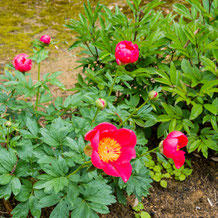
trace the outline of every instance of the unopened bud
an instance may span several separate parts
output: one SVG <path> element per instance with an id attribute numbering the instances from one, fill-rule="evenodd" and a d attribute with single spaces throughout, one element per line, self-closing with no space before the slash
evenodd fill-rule
<path id="1" fill-rule="evenodd" d="M 100 98 L 96 100 L 96 106 L 100 109 L 104 109 L 105 108 L 107 104 L 105 100 L 101 98 Z"/>
<path id="2" fill-rule="evenodd" d="M 158 92 L 157 92 L 153 90 L 149 92 L 148 96 L 150 100 L 154 100 L 154 101 L 158 99 Z"/>
<path id="3" fill-rule="evenodd" d="M 159 147 L 160 153 L 164 154 L 163 153 L 163 142 L 162 140 L 159 144 Z"/>
<path id="4" fill-rule="evenodd" d="M 6 121 L 5 124 L 5 126 L 10 127 L 12 123 L 10 121 Z"/>
<path id="5" fill-rule="evenodd" d="M 88 146 L 87 144 L 84 148 L 84 153 L 88 156 L 90 157 L 92 154 L 92 150 L 93 152 L 91 145 L 89 144 Z"/>

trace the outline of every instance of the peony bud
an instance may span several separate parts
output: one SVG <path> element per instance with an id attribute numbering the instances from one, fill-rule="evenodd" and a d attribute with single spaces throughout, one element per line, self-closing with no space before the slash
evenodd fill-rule
<path id="1" fill-rule="evenodd" d="M 90 157 L 92 154 L 93 149 L 92 148 L 90 144 L 88 146 L 87 144 L 84 148 L 84 153 L 88 156 Z"/>
<path id="2" fill-rule="evenodd" d="M 133 63 L 137 61 L 139 56 L 139 51 L 138 46 L 137 44 L 133 44 L 131 41 L 120 41 L 116 46 L 115 51 L 115 55 L 116 61 L 118 65 L 125 64 Z"/>
<path id="3" fill-rule="evenodd" d="M 157 92 L 153 90 L 149 92 L 148 95 L 149 99 L 154 101 L 158 99 L 158 92 Z"/>
<path id="4" fill-rule="evenodd" d="M 104 109 L 107 105 L 106 101 L 104 99 L 100 98 L 96 100 L 96 106 L 100 109 Z"/>
<path id="5" fill-rule="evenodd" d="M 27 58 L 28 56 L 27 54 L 21 53 L 22 54 L 18 54 L 17 57 L 16 55 L 13 61 L 13 65 L 15 68 L 17 70 L 21 72 L 26 72 L 30 70 L 31 70 L 32 64 L 32 60 Z"/>
<path id="6" fill-rule="evenodd" d="M 43 35 L 42 37 L 41 35 L 40 41 L 46 44 L 49 44 L 51 40 L 50 36 L 48 35 Z"/>
<path id="7" fill-rule="evenodd" d="M 159 147 L 160 153 L 164 154 L 163 153 L 163 142 L 162 140 L 159 144 Z"/>
<path id="8" fill-rule="evenodd" d="M 5 126 L 9 127 L 13 124 L 9 121 L 6 121 L 5 124 Z"/>

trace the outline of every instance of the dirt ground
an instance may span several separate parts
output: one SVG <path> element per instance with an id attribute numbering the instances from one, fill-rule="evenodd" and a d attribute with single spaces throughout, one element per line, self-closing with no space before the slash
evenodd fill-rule
<path id="1" fill-rule="evenodd" d="M 150 195 L 146 198 L 143 199 L 144 211 L 148 212 L 151 217 L 158 218 L 214 218 L 218 217 L 218 174 L 217 169 L 218 163 L 212 160 L 207 160 L 201 157 L 196 157 L 192 155 L 185 155 L 190 159 L 192 163 L 192 167 L 193 171 L 192 175 L 182 182 L 176 181 L 173 179 L 168 182 L 168 186 L 166 189 L 161 187 L 159 184 L 154 182 L 150 191 Z M 107 215 L 103 215 L 102 218 L 130 218 L 135 217 L 136 212 L 132 208 L 132 204 L 133 206 L 135 200 L 134 197 L 129 197 L 128 201 L 126 206 L 119 204 L 112 205 L 110 208 L 111 213 Z"/>

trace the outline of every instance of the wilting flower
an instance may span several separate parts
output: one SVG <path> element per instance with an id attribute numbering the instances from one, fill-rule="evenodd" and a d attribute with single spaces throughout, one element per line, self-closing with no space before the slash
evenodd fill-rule
<path id="1" fill-rule="evenodd" d="M 138 46 L 137 44 L 133 44 L 131 41 L 120 41 L 116 46 L 115 51 L 115 55 L 116 61 L 118 65 L 125 64 L 133 63 L 137 61 L 139 56 L 139 51 Z"/>
<path id="2" fill-rule="evenodd" d="M 136 144 L 136 136 L 134 132 L 128 129 L 123 128 L 117 129 L 114 125 L 105 122 L 100 124 L 90 131 L 85 135 L 85 140 L 91 141 L 92 151 L 91 160 L 94 166 L 98 168 L 103 170 L 106 174 L 117 177 L 121 177 L 124 182 L 127 182 L 131 175 L 132 171 L 132 167 L 130 163 L 130 160 L 136 157 L 136 153 L 134 148 Z"/>
<path id="3" fill-rule="evenodd" d="M 158 92 L 157 92 L 153 90 L 149 92 L 148 95 L 149 99 L 154 101 L 158 99 Z"/>
<path id="4" fill-rule="evenodd" d="M 31 70 L 32 64 L 32 60 L 27 58 L 29 56 L 26 54 L 22 53 L 20 54 L 19 54 L 16 56 L 15 57 L 13 60 L 13 64 L 16 70 L 17 70 L 21 72 L 26 72 L 30 70 Z"/>
<path id="5" fill-rule="evenodd" d="M 40 41 L 46 44 L 49 44 L 51 40 L 50 36 L 48 35 L 43 35 L 42 37 L 41 35 Z"/>
<path id="6" fill-rule="evenodd" d="M 168 158 L 172 158 L 177 169 L 178 169 L 184 164 L 185 160 L 185 152 L 179 149 L 186 146 L 188 142 L 188 139 L 182 132 L 178 131 L 174 131 L 170 133 L 169 133 L 165 140 L 163 140 L 163 154 Z"/>
<path id="7" fill-rule="evenodd" d="M 100 98 L 96 100 L 96 106 L 100 109 L 104 109 L 105 108 L 107 104 L 105 100 L 101 98 Z"/>

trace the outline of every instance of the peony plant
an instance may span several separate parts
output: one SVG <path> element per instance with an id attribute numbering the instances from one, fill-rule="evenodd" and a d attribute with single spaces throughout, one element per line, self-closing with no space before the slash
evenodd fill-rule
<path id="1" fill-rule="evenodd" d="M 33 41 L 33 53 L 31 57 L 18 58 L 14 63 L 15 68 L 5 68 L 5 74 L 1 75 L 2 85 L 0 92 L 0 108 L 1 112 L 0 123 L 1 132 L 0 139 L 0 195 L 13 210 L 7 212 L 15 217 L 28 217 L 30 213 L 34 217 L 41 217 L 45 208 L 49 209 L 51 217 L 90 217 L 98 217 L 98 214 L 106 214 L 110 212 L 108 206 L 118 201 L 125 204 L 126 195 L 135 195 L 138 200 L 148 195 L 153 179 L 166 188 L 166 182 L 162 178 L 170 179 L 173 171 L 181 182 L 192 172 L 186 166 L 185 151 L 200 150 L 206 156 L 209 149 L 218 151 L 215 143 L 217 126 L 216 110 L 217 100 L 214 96 L 216 91 L 216 68 L 213 62 L 216 56 L 214 49 L 216 30 L 214 24 L 215 17 L 214 2 L 203 10 L 204 6 L 194 5 L 198 12 L 186 10 L 177 3 L 174 8 L 190 22 L 182 18 L 175 20 L 172 14 L 166 16 L 152 9 L 164 2 L 155 0 L 143 6 L 140 1 L 134 0 L 133 3 L 127 1 L 132 11 L 134 19 L 129 19 L 117 6 L 114 13 L 98 3 L 93 9 L 90 4 L 84 5 L 85 15 L 80 15 L 80 21 L 72 20 L 68 27 L 77 32 L 77 40 L 70 48 L 81 45 L 87 55 L 80 60 L 83 75 L 78 74 L 78 83 L 68 91 L 57 78 L 61 72 L 48 73 L 41 76 L 41 64 L 48 56 L 51 42 L 48 36 Z M 35 84 L 24 72 L 30 68 L 32 63 L 38 66 L 38 79 Z M 51 85 L 58 87 L 67 97 L 54 97 L 50 89 Z M 157 145 L 163 139 L 163 154 Z M 167 170 L 166 175 L 161 175 L 161 165 Z M 74 91 L 74 95 L 67 92 Z M 10 204 L 17 201 L 17 205 Z M 153 161 L 152 156 L 158 161 Z"/>

